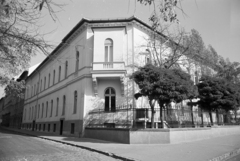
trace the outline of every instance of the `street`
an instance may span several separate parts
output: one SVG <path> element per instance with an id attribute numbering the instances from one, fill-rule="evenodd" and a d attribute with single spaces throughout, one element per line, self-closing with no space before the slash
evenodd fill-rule
<path id="1" fill-rule="evenodd" d="M 109 161 L 113 161 L 117 159 L 115 159 L 98 153 L 67 145 L 60 143 L 55 142 L 46 140 L 39 138 L 21 134 L 13 132 L 0 128 L 0 161 L 61 161 L 86 161 L 84 160 L 93 161 L 102 161 L 100 160 Z"/>

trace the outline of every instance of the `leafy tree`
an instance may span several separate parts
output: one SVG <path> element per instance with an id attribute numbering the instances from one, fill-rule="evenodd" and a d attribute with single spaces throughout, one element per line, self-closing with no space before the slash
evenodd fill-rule
<path id="1" fill-rule="evenodd" d="M 39 27 L 37 21 L 41 18 L 41 12 L 43 8 L 47 9 L 54 20 L 56 19 L 55 13 L 52 7 L 54 6 L 61 7 L 61 5 L 55 3 L 50 0 L 0 0 L 0 63 L 0 85 L 5 85 L 9 83 L 13 76 L 18 74 L 29 66 L 30 58 L 40 51 L 48 56 L 48 50 L 52 48 L 50 44 L 43 39 L 43 35 L 38 32 Z"/>
<path id="2" fill-rule="evenodd" d="M 193 83 L 190 79 L 190 76 L 186 73 L 182 71 L 179 69 L 169 69 L 157 67 L 150 64 L 148 64 L 143 67 L 139 68 L 139 70 L 133 73 L 132 77 L 131 78 L 138 84 L 140 91 L 134 95 L 136 99 L 142 96 L 144 96 L 148 97 L 152 113 L 151 122 L 152 120 L 152 129 L 154 126 L 154 106 L 156 101 L 157 101 L 160 107 L 160 117 L 163 128 L 163 120 L 162 111 L 165 105 L 166 105 L 173 101 L 176 102 L 180 102 L 185 99 L 189 98 L 192 94 Z"/>
<path id="3" fill-rule="evenodd" d="M 178 22 L 176 10 L 180 10 L 183 14 L 184 13 L 181 5 L 181 1 L 179 0 L 136 0 L 142 4 L 147 5 L 154 5 L 154 11 L 155 13 L 158 12 L 160 17 L 165 21 L 168 22 Z M 157 4 L 154 3 L 156 2 Z M 157 9 L 156 7 L 157 5 Z"/>
<path id="4" fill-rule="evenodd" d="M 213 124 L 212 116 L 212 112 L 215 111 L 218 115 L 218 111 L 221 109 L 228 111 L 234 109 L 237 103 L 236 100 L 236 91 L 234 88 L 233 84 L 227 82 L 223 79 L 207 76 L 203 76 L 200 81 L 201 82 L 196 85 L 198 86 L 199 96 L 200 100 L 198 102 L 199 106 L 204 109 L 209 111 L 209 113 L 211 124 Z"/>
<path id="5" fill-rule="evenodd" d="M 140 91 L 134 95 L 137 100 L 139 97 L 146 96 L 148 99 L 151 110 L 151 126 L 153 129 L 154 125 L 154 110 L 155 104 L 158 98 L 158 96 L 156 92 L 155 85 L 158 82 L 160 75 L 158 68 L 150 64 L 147 65 L 143 67 L 140 67 L 138 71 L 134 72 L 131 77 L 139 87 Z"/>

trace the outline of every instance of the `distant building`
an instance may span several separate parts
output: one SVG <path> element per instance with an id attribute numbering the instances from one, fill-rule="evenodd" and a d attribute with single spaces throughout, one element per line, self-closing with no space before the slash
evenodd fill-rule
<path id="1" fill-rule="evenodd" d="M 0 122 L 1 126 L 11 127 L 16 128 L 21 128 L 22 122 L 23 111 L 24 105 L 24 97 L 20 97 L 20 95 L 10 94 L 6 94 L 5 96 L 0 99 Z M 16 76 L 16 80 L 12 80 L 18 82 L 26 80 L 27 77 L 29 73 L 30 73 L 35 69 L 38 64 L 34 66 L 23 72 L 17 78 Z M 22 93 L 24 96 L 25 90 L 25 89 L 22 89 Z"/>

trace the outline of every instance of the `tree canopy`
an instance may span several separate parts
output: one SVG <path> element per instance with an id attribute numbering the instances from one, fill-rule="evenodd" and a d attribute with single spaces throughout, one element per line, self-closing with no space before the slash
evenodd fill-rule
<path id="1" fill-rule="evenodd" d="M 202 109 L 209 111 L 211 122 L 212 124 L 212 121 L 211 112 L 220 110 L 222 109 L 227 111 L 232 110 L 236 107 L 238 103 L 237 101 L 238 97 L 236 89 L 233 84 L 228 82 L 225 80 L 220 78 L 207 76 L 203 76 L 200 80 L 200 83 L 197 84 L 199 93 L 199 97 L 200 99 L 198 103 Z"/>
<path id="2" fill-rule="evenodd" d="M 173 101 L 174 102 L 179 102 L 183 100 L 188 98 L 193 95 L 193 81 L 191 81 L 190 77 L 191 76 L 179 69 L 170 69 L 162 68 L 154 66 L 152 64 L 148 64 L 143 67 L 140 67 L 138 71 L 134 72 L 131 77 L 136 83 L 137 84 L 139 88 L 139 92 L 135 94 L 135 98 L 137 99 L 142 96 L 144 96 L 148 97 L 151 108 L 152 111 L 155 109 L 151 103 L 152 101 L 156 101 L 159 103 L 160 109 L 160 116 L 162 124 L 163 124 L 162 112 L 161 112 L 163 107 Z M 152 112 L 152 125 L 153 123 L 154 112 Z"/>
<path id="3" fill-rule="evenodd" d="M 61 5 L 55 3 L 51 0 L 14 0 L 0 0 L 0 63 L 0 85 L 8 84 L 13 77 L 21 72 L 28 67 L 32 56 L 36 55 L 36 53 L 41 52 L 47 55 L 49 50 L 53 47 L 43 39 L 44 35 L 40 34 L 39 30 L 38 21 L 41 17 L 41 11 L 44 7 L 48 10 L 53 19 L 56 18 L 55 13 L 52 6 L 56 6 L 61 7 Z"/>

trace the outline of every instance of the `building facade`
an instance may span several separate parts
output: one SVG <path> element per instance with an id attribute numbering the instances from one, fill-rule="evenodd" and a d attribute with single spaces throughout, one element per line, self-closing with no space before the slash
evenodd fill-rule
<path id="1" fill-rule="evenodd" d="M 137 91 L 137 87 L 129 77 L 131 73 L 135 71 L 137 66 L 142 66 L 149 61 L 149 54 L 139 54 L 146 51 L 149 37 L 152 31 L 150 26 L 135 17 L 131 17 L 127 19 L 93 20 L 83 19 L 66 35 L 62 41 L 50 55 L 30 74 L 26 80 L 27 88 L 26 86 L 25 99 L 23 113 L 23 123 L 22 128 L 50 132 L 67 135 L 80 136 L 84 135 L 84 129 L 87 124 L 97 122 L 96 124 L 116 127 L 115 123 L 121 126 L 126 125 L 131 127 L 134 123 L 130 121 L 136 116 L 135 111 L 128 110 L 143 107 L 149 107 L 148 102 L 143 99 L 135 100 L 132 95 Z M 97 113 L 90 118 L 89 111 L 105 111 L 104 116 Z M 195 81 L 198 76 L 195 72 L 190 71 Z M 121 109 L 125 112 L 115 114 L 116 109 Z M 118 120 L 126 120 L 128 121 L 122 122 Z M 126 119 L 117 119 L 121 117 Z"/>

